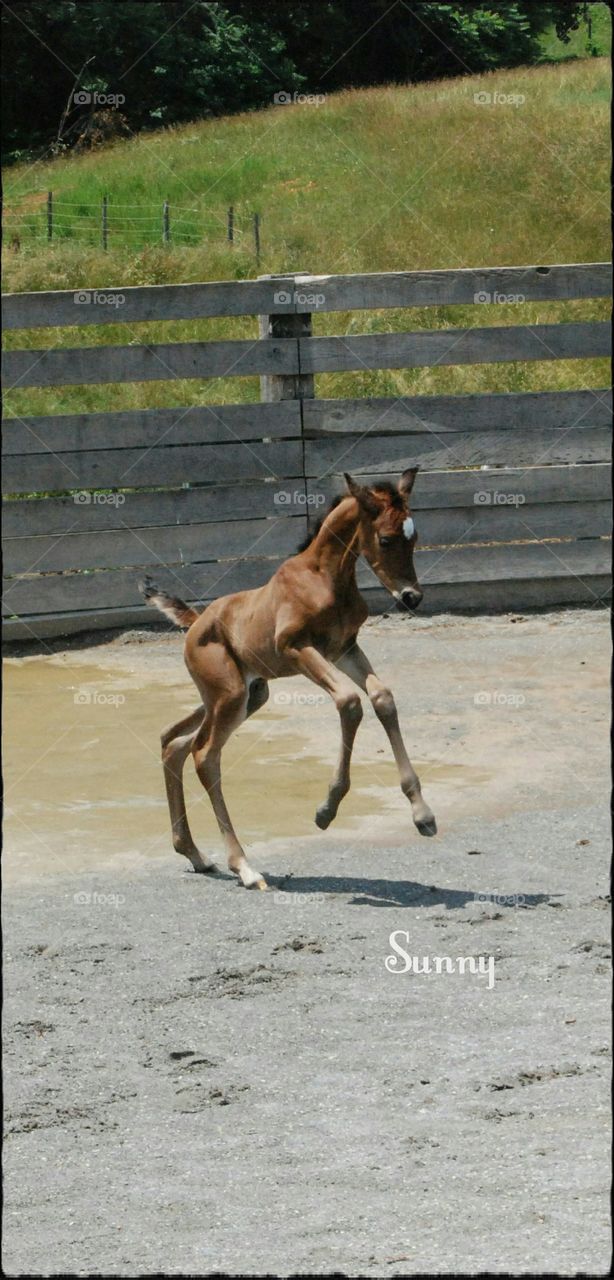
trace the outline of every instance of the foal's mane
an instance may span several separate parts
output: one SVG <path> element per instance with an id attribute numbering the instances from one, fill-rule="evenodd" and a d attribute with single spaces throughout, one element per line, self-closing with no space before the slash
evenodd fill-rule
<path id="1" fill-rule="evenodd" d="M 297 553 L 304 551 L 314 540 L 321 529 L 325 519 L 339 504 L 348 494 L 339 494 L 333 498 L 327 510 L 316 522 L 297 547 Z"/>
<path id="2" fill-rule="evenodd" d="M 349 494 L 345 493 L 337 495 L 333 498 L 328 509 L 316 522 L 297 547 L 297 554 L 307 549 L 319 533 L 326 518 Z M 403 499 L 398 489 L 390 481 L 379 481 L 368 487 L 377 493 L 385 493 L 389 500 L 391 505 L 397 507 L 403 507 Z"/>

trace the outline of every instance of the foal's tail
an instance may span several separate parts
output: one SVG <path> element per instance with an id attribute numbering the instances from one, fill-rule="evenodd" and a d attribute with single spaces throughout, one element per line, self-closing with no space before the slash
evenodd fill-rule
<path id="1" fill-rule="evenodd" d="M 171 596 L 154 585 L 150 578 L 146 577 L 138 586 L 148 604 L 153 605 L 180 627 L 190 627 L 200 614 L 175 596 Z"/>

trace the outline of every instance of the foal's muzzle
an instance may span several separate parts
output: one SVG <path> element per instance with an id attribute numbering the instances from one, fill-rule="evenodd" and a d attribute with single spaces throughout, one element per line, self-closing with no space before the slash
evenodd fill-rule
<path id="1" fill-rule="evenodd" d="M 419 606 L 423 598 L 423 592 L 418 588 L 404 588 L 398 601 L 398 607 L 402 610 L 416 610 Z"/>

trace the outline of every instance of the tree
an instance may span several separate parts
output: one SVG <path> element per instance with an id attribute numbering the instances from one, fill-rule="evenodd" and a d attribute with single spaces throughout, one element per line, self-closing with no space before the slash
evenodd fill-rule
<path id="1" fill-rule="evenodd" d="M 268 105 L 279 90 L 331 91 L 341 87 L 424 80 L 517 65 L 537 58 L 539 34 L 553 22 L 563 40 L 578 25 L 585 5 L 506 0 L 499 4 L 374 0 L 292 0 L 263 8 L 262 0 L 227 0 L 222 4 L 199 0 L 15 0 L 1 11 L 4 40 L 4 147 L 7 158 L 70 144 L 86 135 L 99 99 L 120 97 L 118 124 L 131 131 Z M 90 94 L 90 101 L 74 101 L 74 94 Z M 107 111 L 105 130 L 114 117 Z"/>
<path id="2" fill-rule="evenodd" d="M 453 4 L 424 2 L 417 0 L 392 4 L 387 0 L 327 0 L 317 5 L 317 23 L 312 0 L 288 0 L 287 4 L 274 6 L 268 10 L 268 21 L 282 36 L 288 53 L 301 72 L 310 91 L 330 91 L 343 87 L 424 80 L 472 73 L 534 61 L 539 54 L 538 35 L 554 22 L 558 34 L 563 39 L 578 25 L 584 5 L 534 2 L 470 3 Z M 227 0 L 232 13 L 255 18 L 261 7 L 259 0 Z"/>
<path id="3" fill-rule="evenodd" d="M 282 36 L 265 28 L 261 21 L 231 15 L 222 5 L 199 0 L 148 1 L 145 5 L 134 0 L 28 0 L 13 11 L 3 6 L 4 64 L 3 90 L 5 154 L 44 147 L 54 142 L 80 67 L 87 64 L 76 91 L 91 97 L 91 102 L 74 101 L 64 121 L 63 137 L 71 141 L 81 133 L 98 100 L 120 98 L 119 111 L 132 131 L 267 105 L 281 85 L 303 81 L 285 52 Z"/>

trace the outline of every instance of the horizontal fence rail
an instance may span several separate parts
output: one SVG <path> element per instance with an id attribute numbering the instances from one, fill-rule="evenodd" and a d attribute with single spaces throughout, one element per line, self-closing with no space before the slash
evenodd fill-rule
<path id="1" fill-rule="evenodd" d="M 505 325 L 487 322 L 499 301 L 529 302 L 605 298 L 612 288 L 608 263 L 339 276 L 284 275 L 251 281 L 14 295 L 4 300 L 4 321 L 9 330 L 200 319 L 210 317 L 259 316 L 259 339 L 145 343 L 128 334 L 130 345 L 8 350 L 3 357 L 6 390 L 257 375 L 261 383 L 260 403 L 18 416 L 5 421 L 3 448 L 5 579 L 3 608 L 6 639 L 27 639 L 160 619 L 139 596 L 138 578 L 149 571 L 174 593 L 201 602 L 264 583 L 344 485 L 344 471 L 374 482 L 419 462 L 422 471 L 412 499 L 419 534 L 418 571 L 430 609 L 508 609 L 559 603 L 595 603 L 608 591 L 611 512 L 609 472 L 611 399 L 608 389 L 317 399 L 313 377 L 319 373 L 603 358 L 609 353 L 610 325 L 597 321 Z M 457 305 L 475 304 L 475 326 L 314 337 L 311 318 L 322 312 Z M 375 608 L 390 602 L 368 567 L 361 564 L 359 582 Z"/>
<path id="2" fill-rule="evenodd" d="M 295 375 L 311 373 L 505 362 L 608 357 L 611 343 L 611 328 L 607 321 L 526 326 L 514 326 L 407 333 L 389 333 L 343 337 L 265 339 L 259 342 L 245 341 L 142 345 L 144 346 L 12 351 L 4 353 L 3 376 L 8 390 L 25 387 L 156 381 L 262 375 Z"/>
<path id="3" fill-rule="evenodd" d="M 310 313 L 314 311 L 335 311 L 497 303 L 504 297 L 535 301 L 557 301 L 611 296 L 611 267 L 610 263 L 526 267 L 506 267 L 397 273 L 372 273 L 343 276 L 287 275 L 252 281 L 104 288 L 10 295 L 4 300 L 3 317 L 5 329 L 17 329 L 110 323 L 105 311 L 110 296 L 122 301 L 112 305 L 114 324 L 249 315 Z"/>

